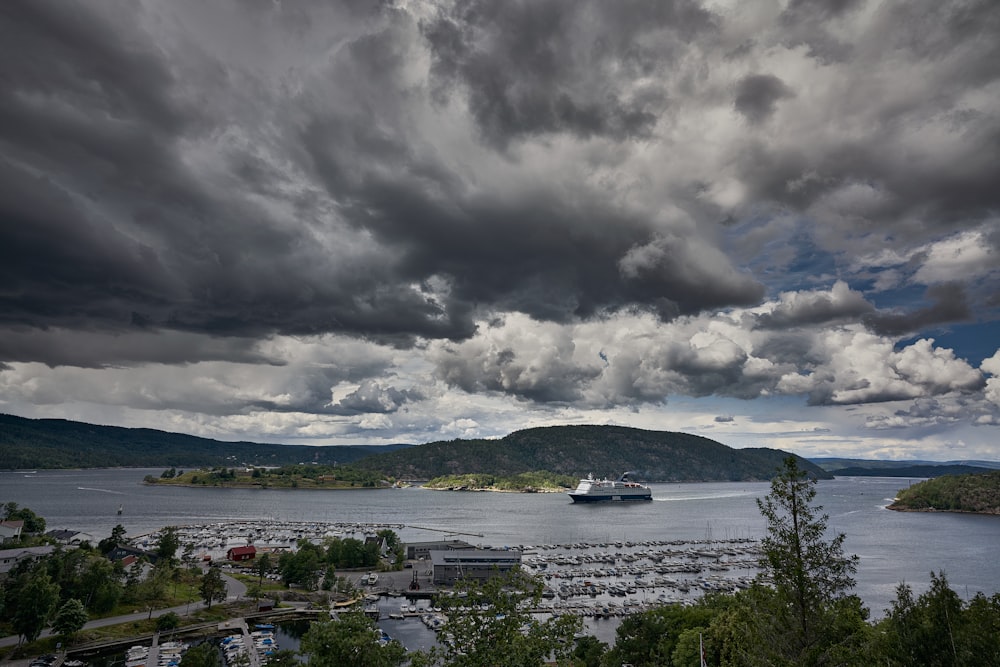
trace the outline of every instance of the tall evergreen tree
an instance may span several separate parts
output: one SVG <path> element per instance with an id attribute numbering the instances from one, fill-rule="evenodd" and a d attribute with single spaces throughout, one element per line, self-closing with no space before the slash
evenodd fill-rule
<path id="1" fill-rule="evenodd" d="M 760 564 L 764 576 L 770 580 L 776 595 L 775 620 L 785 631 L 782 652 L 795 662 L 822 651 L 823 636 L 830 627 L 830 612 L 836 605 L 840 613 L 846 613 L 846 607 L 853 607 L 859 622 L 866 614 L 859 604 L 847 605 L 840 604 L 854 584 L 853 576 L 857 569 L 857 556 L 845 556 L 843 549 L 845 535 L 840 534 L 829 541 L 826 537 L 828 516 L 819 514 L 823 507 L 813 504 L 816 492 L 814 479 L 798 466 L 796 457 L 787 457 L 779 474 L 772 480 L 770 494 L 757 501 L 760 512 L 767 521 L 767 534 L 763 540 Z"/>
<path id="2" fill-rule="evenodd" d="M 160 534 L 155 552 L 159 559 L 171 565 L 176 561 L 176 554 L 180 544 L 177 528 L 173 526 L 168 526 L 163 529 Z"/>
<path id="3" fill-rule="evenodd" d="M 213 601 L 225 601 L 227 589 L 226 584 L 218 568 L 213 566 L 209 568 L 203 576 L 200 587 L 200 591 L 202 598 L 210 609 Z"/>

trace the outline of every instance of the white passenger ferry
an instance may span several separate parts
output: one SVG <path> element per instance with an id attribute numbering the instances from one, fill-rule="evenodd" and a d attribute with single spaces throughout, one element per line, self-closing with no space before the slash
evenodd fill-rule
<path id="1" fill-rule="evenodd" d="M 625 501 L 647 501 L 652 499 L 649 487 L 629 480 L 627 471 L 617 480 L 595 479 L 592 473 L 587 478 L 581 479 L 576 490 L 567 493 L 574 502 Z"/>

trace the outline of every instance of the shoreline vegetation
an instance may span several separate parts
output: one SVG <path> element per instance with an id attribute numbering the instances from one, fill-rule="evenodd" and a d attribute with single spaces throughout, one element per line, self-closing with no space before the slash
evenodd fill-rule
<path id="1" fill-rule="evenodd" d="M 389 488 L 397 484 L 394 479 L 386 478 L 376 471 L 358 469 L 346 466 L 308 465 L 293 465 L 270 468 L 256 467 L 250 469 L 218 467 L 186 471 L 171 468 L 164 471 L 159 477 L 148 475 L 143 479 L 144 483 L 152 485 L 166 485 L 197 488 L 204 487 L 261 489 L 292 489 L 337 490 Z"/>
<path id="2" fill-rule="evenodd" d="M 185 471 L 172 468 L 165 470 L 160 476 L 146 475 L 143 482 L 150 485 L 175 486 L 190 488 L 214 487 L 218 488 L 336 490 L 392 488 L 407 485 L 375 471 L 339 466 L 295 465 L 275 468 L 231 468 L 219 467 Z M 439 491 L 471 491 L 513 493 L 558 493 L 570 490 L 576 486 L 575 477 L 544 471 L 536 471 L 512 475 L 468 474 L 442 476 L 427 481 L 421 487 Z"/>
<path id="3" fill-rule="evenodd" d="M 947 475 L 922 481 L 898 492 L 898 496 L 886 508 L 897 511 L 924 512 L 947 512 L 992 515 L 1000 515 L 1000 470 L 995 472 L 961 475 Z"/>
<path id="4" fill-rule="evenodd" d="M 547 471 L 537 471 L 512 475 L 468 474 L 439 476 L 426 482 L 423 487 L 433 490 L 454 491 L 475 491 L 517 493 L 558 493 L 570 490 L 576 486 L 576 478 Z"/>

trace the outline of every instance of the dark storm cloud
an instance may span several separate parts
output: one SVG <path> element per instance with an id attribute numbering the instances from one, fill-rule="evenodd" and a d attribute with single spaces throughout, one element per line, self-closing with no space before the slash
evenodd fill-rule
<path id="1" fill-rule="evenodd" d="M 832 81 L 826 110 L 804 107 L 794 121 L 806 121 L 813 134 L 796 135 L 792 142 L 749 142 L 737 159 L 742 181 L 749 187 L 751 202 L 771 201 L 823 217 L 828 225 L 834 212 L 840 232 L 834 235 L 845 241 L 866 233 L 894 241 L 921 240 L 990 218 L 1000 205 L 1000 116 L 986 89 L 1000 81 L 1000 14 L 991 0 L 957 3 L 918 0 L 913 2 L 883 3 L 862 26 L 851 47 L 839 50 L 835 64 L 819 59 L 839 73 Z M 856 2 L 792 2 L 783 17 L 790 41 L 815 43 L 811 37 L 795 38 L 799 29 L 810 35 L 836 27 L 838 21 L 857 17 Z M 863 131 L 831 135 L 829 143 L 823 141 L 824 123 L 852 119 Z M 853 189 L 871 192 L 873 199 L 854 209 L 841 198 Z M 947 139 L 947 152 L 934 143 L 920 141 L 926 135 Z M 891 84 L 891 80 L 912 81 L 918 88 L 912 92 Z M 906 74 L 902 63 L 914 62 L 920 73 Z"/>
<path id="2" fill-rule="evenodd" d="M 886 313 L 876 313 L 867 315 L 862 319 L 868 328 L 880 335 L 896 337 L 912 334 L 933 326 L 971 320 L 972 315 L 963 286 L 956 283 L 946 283 L 928 288 L 924 297 L 933 304 L 904 314 Z"/>
<path id="3" fill-rule="evenodd" d="M 854 321 L 860 316 L 873 312 L 874 308 L 860 293 L 851 291 L 841 282 L 830 292 L 811 292 L 792 295 L 781 300 L 771 312 L 760 315 L 757 319 L 757 326 L 766 329 L 780 329 L 801 326 L 824 324 L 836 321 Z"/>
<path id="4" fill-rule="evenodd" d="M 744 77 L 737 83 L 734 104 L 737 111 L 741 114 L 752 124 L 760 124 L 768 120 L 775 110 L 778 102 L 782 99 L 795 96 L 793 92 L 779 77 L 768 74 L 755 74 Z"/>
<path id="5" fill-rule="evenodd" d="M 246 201 L 206 187 L 179 158 L 180 141 L 198 138 L 219 119 L 203 116 L 197 108 L 173 102 L 182 95 L 161 56 L 123 11 L 116 26 L 92 13 L 93 7 L 61 3 L 9 3 L 2 7 L 5 31 L 13 38 L 2 41 L 2 142 L 6 159 L 0 165 L 0 218 L 4 239 L 0 256 L 5 286 L 0 317 L 9 323 L 98 329 L 167 328 L 236 336 L 343 331 L 374 335 L 467 336 L 472 329 L 409 288 L 392 286 L 396 279 L 384 267 L 353 272 L 346 279 L 310 239 L 308 227 L 289 228 Z M 238 173 L 253 186 L 255 174 L 249 161 Z"/>
<path id="6" fill-rule="evenodd" d="M 465 3 L 427 23 L 424 44 L 411 19 L 383 8 L 341 24 L 342 48 L 316 61 L 297 94 L 254 78 L 254 72 L 216 59 L 207 47 L 179 53 L 177 44 L 158 41 L 137 5 L 102 15 L 99 6 L 69 3 L 6 3 L 0 8 L 5 38 L 0 43 L 1 230 L 0 272 L 9 288 L 0 295 L 0 321 L 13 325 L 116 331 L 169 329 L 231 337 L 342 332 L 407 346 L 414 337 L 463 339 L 473 335 L 475 310 L 518 310 L 544 320 L 571 321 L 630 306 L 648 308 L 667 318 L 705 308 L 757 302 L 764 290 L 752 277 L 736 273 L 721 253 L 708 262 L 685 261 L 697 239 L 665 239 L 640 211 L 627 210 L 582 187 L 573 196 L 543 183 L 516 196 L 469 188 L 469 178 L 418 136 L 408 110 L 413 49 L 431 48 L 440 100 L 455 86 L 468 91 L 473 116 L 495 142 L 542 133 L 621 138 L 649 136 L 669 92 L 641 83 L 700 35 L 715 31 L 715 18 L 689 1 L 668 2 L 633 2 L 611 9 L 565 2 L 513 5 Z M 308 14 L 259 6 L 255 15 L 268 30 L 313 31 Z M 654 249 L 640 266 L 623 276 L 622 259 L 637 248 Z M 318 178 L 306 188 L 287 171 L 290 164 Z M 68 355 L 54 353 L 42 361 L 66 360 Z M 595 16 L 608 28 L 592 32 Z"/>
<path id="7" fill-rule="evenodd" d="M 639 79 L 655 73 L 681 52 L 681 46 L 716 28 L 713 16 L 690 0 L 632 0 L 613 4 L 559 0 L 523 1 L 500 3 L 478 0 L 462 0 L 423 26 L 434 57 L 432 72 L 438 96 L 445 98 L 455 84 L 467 93 L 469 109 L 487 140 L 500 146 L 524 136 L 564 132 L 583 137 L 599 136 L 620 139 L 649 137 L 671 93 L 657 86 L 635 86 Z"/>
<path id="8" fill-rule="evenodd" d="M 230 416 L 227 427 L 293 432 L 313 415 L 385 429 L 402 413 L 420 428 L 451 421 L 455 433 L 497 405 L 609 408 L 659 404 L 671 396 L 811 396 L 814 404 L 848 404 L 978 391 L 979 372 L 924 339 L 905 346 L 890 338 L 961 319 L 994 296 L 996 274 L 978 238 L 995 248 L 1000 125 L 994 89 L 1000 77 L 997 13 L 988 3 L 821 1 L 710 3 L 679 0 L 392 3 L 339 2 L 95 3 L 68 1 L 0 4 L 0 400 L 43 406 L 69 401 Z M 923 303 L 875 313 L 870 302 L 906 280 L 937 286 Z M 492 395 L 471 408 L 446 389 Z"/>
<path id="9" fill-rule="evenodd" d="M 280 364 L 281 362 L 263 353 L 258 349 L 256 341 L 246 338 L 237 339 L 201 336 L 180 332 L 165 334 L 139 331 L 119 332 L 109 335 L 103 331 L 86 331 L 50 328 L 42 330 L 20 327 L 0 330 L 0 358 L 10 361 L 40 361 L 51 366 L 67 365 L 85 368 L 100 368 L 148 363 L 169 364 L 185 364 L 204 361 L 229 361 L 253 364 Z"/>
<path id="10" fill-rule="evenodd" d="M 764 291 L 752 277 L 735 272 L 721 253 L 710 261 L 694 262 L 690 238 L 667 239 L 658 235 L 647 218 L 607 202 L 605 194 L 578 187 L 568 197 L 561 187 L 538 183 L 512 197 L 473 187 L 441 160 L 439 154 L 406 135 L 396 104 L 383 98 L 385 87 L 373 85 L 357 91 L 356 104 L 341 109 L 327 104 L 310 110 L 300 138 L 317 176 L 333 199 L 343 203 L 340 211 L 347 223 L 374 235 L 384 245 L 401 256 L 397 269 L 408 281 L 437 276 L 445 278 L 450 288 L 446 310 L 450 313 L 469 313 L 477 304 L 527 313 L 538 319 L 565 322 L 632 305 L 646 307 L 667 319 L 713 306 L 757 303 Z M 399 52 L 400 36 L 389 29 L 343 50 L 351 57 L 335 64 L 334 78 L 363 74 L 368 81 L 394 80 L 407 60 Z M 646 249 L 649 261 L 637 263 L 623 278 L 623 259 L 637 249 Z"/>

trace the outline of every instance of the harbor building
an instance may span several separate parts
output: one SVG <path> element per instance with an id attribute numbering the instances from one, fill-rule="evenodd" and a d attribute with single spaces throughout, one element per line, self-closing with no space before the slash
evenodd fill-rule
<path id="1" fill-rule="evenodd" d="M 430 556 L 433 569 L 433 583 L 437 585 L 452 585 L 463 579 L 473 579 L 483 582 L 498 574 L 504 574 L 521 565 L 521 552 L 516 550 L 498 550 L 462 549 L 445 551 L 439 550 L 431 551 Z"/>
<path id="2" fill-rule="evenodd" d="M 226 557 L 228 560 L 235 561 L 243 561 L 255 559 L 257 552 L 256 546 L 251 545 L 239 546 L 228 549 Z"/>
<path id="3" fill-rule="evenodd" d="M 406 544 L 406 558 L 409 560 L 422 560 L 430 558 L 430 552 L 435 551 L 445 551 L 475 549 L 472 545 L 460 540 L 440 540 L 438 541 L 415 542 Z"/>

